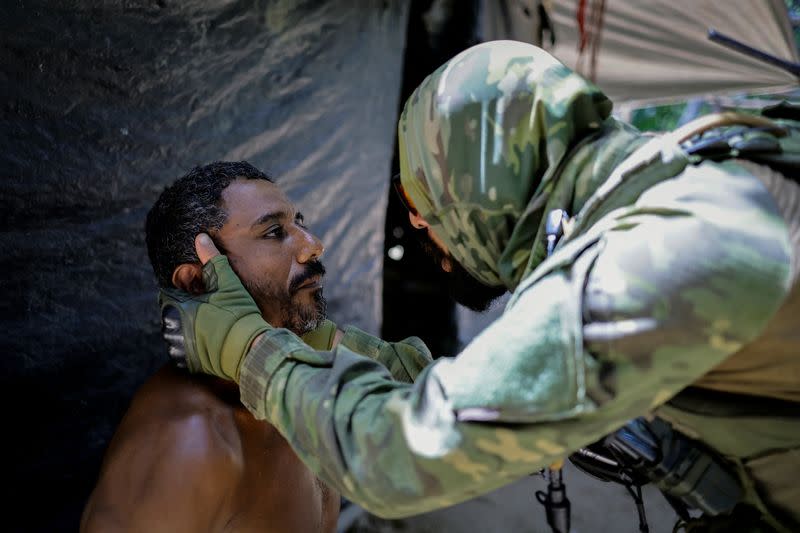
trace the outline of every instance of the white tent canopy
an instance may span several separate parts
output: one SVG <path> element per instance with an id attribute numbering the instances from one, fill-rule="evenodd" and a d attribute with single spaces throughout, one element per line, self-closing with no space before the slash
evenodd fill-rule
<path id="1" fill-rule="evenodd" d="M 784 0 L 606 0 L 596 66 L 596 82 L 615 103 L 669 101 L 713 93 L 752 92 L 773 92 L 797 86 L 798 80 L 785 71 L 710 41 L 707 37 L 708 29 L 713 28 L 751 46 L 790 61 L 797 61 L 798 57 Z M 484 2 L 484 39 L 510 38 L 536 43 L 537 0 L 518 0 L 501 2 Z M 589 75 L 590 50 L 585 50 L 583 59 L 579 61 L 577 16 L 580 0 L 556 0 L 547 2 L 555 30 L 556 44 L 550 51 L 572 69 L 583 64 L 582 74 Z M 586 22 L 590 21 L 591 7 L 596 1 L 586 0 Z"/>

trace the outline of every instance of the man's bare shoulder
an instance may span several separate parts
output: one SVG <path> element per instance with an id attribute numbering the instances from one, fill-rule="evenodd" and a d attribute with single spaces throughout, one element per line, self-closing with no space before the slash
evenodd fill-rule
<path id="1" fill-rule="evenodd" d="M 239 435 L 234 416 L 238 407 L 238 388 L 214 378 L 191 375 L 170 365 L 166 365 L 145 382 L 136 393 L 108 448 L 105 461 L 114 460 L 117 455 L 126 456 L 146 443 L 148 449 L 158 449 L 161 454 L 175 454 L 190 457 L 195 461 L 201 458 L 219 460 L 239 461 L 241 453 Z M 149 454 L 144 454 L 143 460 L 156 460 Z"/>
<path id="2" fill-rule="evenodd" d="M 217 390 L 213 382 L 185 374 L 179 370 L 165 367 L 145 383 L 136 394 L 107 451 L 97 485 L 84 512 L 81 527 L 82 531 L 108 531 L 146 528 L 150 531 L 165 531 L 192 530 L 191 520 L 199 520 L 204 530 L 210 530 L 209 525 L 223 518 L 229 495 L 241 480 L 243 464 L 240 439 L 234 419 L 234 407 L 225 399 L 226 389 Z"/>

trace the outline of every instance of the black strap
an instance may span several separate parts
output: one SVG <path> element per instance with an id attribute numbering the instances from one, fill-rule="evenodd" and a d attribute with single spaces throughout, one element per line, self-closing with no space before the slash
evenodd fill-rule
<path id="1" fill-rule="evenodd" d="M 757 417 L 796 418 L 800 416 L 800 403 L 783 399 L 720 391 L 690 386 L 668 401 L 668 405 L 693 414 L 726 417 Z"/>
<path id="2" fill-rule="evenodd" d="M 794 104 L 788 101 L 784 100 L 775 105 L 766 107 L 762 111 L 762 115 L 768 118 L 777 119 L 785 119 L 789 120 L 800 121 L 800 105 Z"/>
<path id="3" fill-rule="evenodd" d="M 800 184 L 800 153 L 785 153 L 773 128 L 738 125 L 711 129 L 682 143 L 682 147 L 686 153 L 695 158 L 693 163 L 698 164 L 704 160 L 719 162 L 730 159 L 743 159 L 767 166 L 783 175 L 787 179 Z M 790 109 L 792 113 L 800 113 L 799 107 L 787 105 L 782 107 L 775 106 L 776 112 L 790 113 L 785 109 Z M 778 124 L 789 134 L 800 125 L 799 121 L 793 126 L 782 123 Z"/>

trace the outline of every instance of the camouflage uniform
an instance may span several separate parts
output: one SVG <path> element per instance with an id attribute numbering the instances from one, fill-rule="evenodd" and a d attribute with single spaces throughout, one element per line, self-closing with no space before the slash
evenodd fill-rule
<path id="1" fill-rule="evenodd" d="M 433 362 L 418 339 L 389 344 L 350 327 L 334 352 L 315 352 L 286 330 L 271 329 L 245 357 L 240 369 L 242 400 L 257 417 L 266 419 L 283 433 L 306 464 L 349 499 L 384 517 L 411 515 L 471 498 L 531 473 L 606 435 L 628 420 L 659 408 L 670 398 L 758 340 L 796 282 L 790 233 L 773 197 L 760 179 L 736 162 L 693 164 L 672 137 L 649 138 L 610 117 L 611 102 L 595 87 L 534 46 L 507 41 L 481 44 L 461 53 L 428 77 L 408 100 L 399 123 L 401 179 L 420 212 L 459 263 L 484 284 L 505 286 L 514 293 L 503 315 L 454 358 Z M 575 215 L 553 255 L 545 258 L 544 216 L 556 207 Z M 795 422 L 782 429 L 770 426 L 784 449 L 798 449 L 800 433 Z M 800 398 L 796 362 L 781 389 L 794 399 Z M 787 504 L 769 500 L 772 507 L 798 520 L 798 502 Z M 749 447 L 743 461 L 770 451 L 762 440 Z M 796 361 L 798 342 L 789 347 Z"/>

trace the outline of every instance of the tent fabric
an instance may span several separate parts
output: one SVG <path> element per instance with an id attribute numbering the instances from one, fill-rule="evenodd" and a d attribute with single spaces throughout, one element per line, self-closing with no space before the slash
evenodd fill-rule
<path id="1" fill-rule="evenodd" d="M 482 41 L 503 40 L 514 40 L 531 43 L 540 46 L 539 40 L 540 24 L 538 6 L 539 0 L 480 0 L 480 13 L 479 32 Z M 545 6 L 552 7 L 552 0 L 545 1 Z"/>
<path id="2" fill-rule="evenodd" d="M 783 59 L 797 62 L 798 56 L 786 7 L 784 0 L 607 0 L 597 65 L 597 83 L 614 102 L 638 100 L 644 101 L 684 99 L 691 96 L 724 92 L 765 92 L 782 90 L 797 84 L 797 80 L 787 72 L 707 40 L 707 31 L 711 28 Z M 576 13 L 579 0 L 556 0 L 552 15 L 558 41 L 552 53 L 573 69 L 578 63 L 578 36 Z"/>
<path id="3" fill-rule="evenodd" d="M 713 28 L 742 42 L 786 60 L 798 61 L 798 54 L 784 0 L 605 0 L 605 10 L 597 62 L 597 83 L 614 102 L 639 102 L 672 101 L 710 93 L 767 92 L 782 90 L 797 85 L 797 79 L 785 71 L 707 40 L 708 29 Z M 496 2 L 483 1 L 483 39 L 516 39 L 536 44 L 538 21 L 536 16 L 538 0 L 500 0 Z M 546 0 L 555 31 L 556 44 L 550 51 L 570 68 L 579 67 L 577 12 L 580 0 Z M 584 76 L 589 74 L 589 51 L 585 50 L 582 62 Z M 586 0 L 587 11 L 593 2 Z M 545 35 L 544 46 L 550 45 Z"/>
<path id="4" fill-rule="evenodd" d="M 331 319 L 378 332 L 384 218 L 402 70 L 408 3 L 378 0 L 284 1 L 150 1 L 28 0 L 0 5 L 0 88 L 4 97 L 0 107 L 1 229 L 0 319 L 7 448 L 14 491 L 7 503 L 16 512 L 3 524 L 8 531 L 72 531 L 94 481 L 104 449 L 136 387 L 167 359 L 159 331 L 155 281 L 146 254 L 143 231 L 145 215 L 162 189 L 192 167 L 216 160 L 247 160 L 272 174 L 327 246 L 323 260 L 328 270 L 326 291 Z"/>

